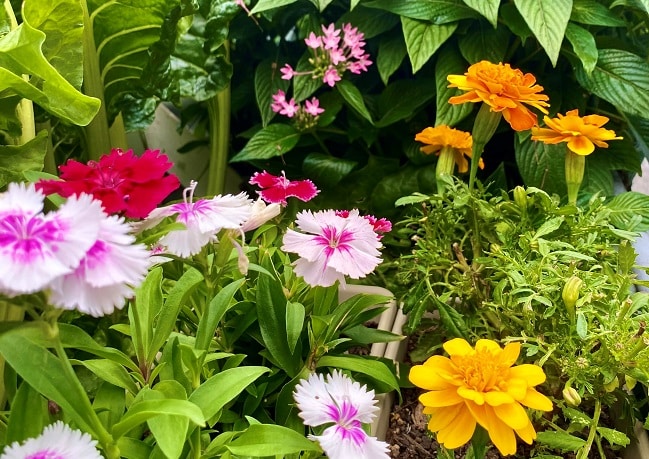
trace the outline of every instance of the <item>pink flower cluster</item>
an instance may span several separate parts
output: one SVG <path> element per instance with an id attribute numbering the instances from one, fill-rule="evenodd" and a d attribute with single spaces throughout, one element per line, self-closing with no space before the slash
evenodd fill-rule
<path id="1" fill-rule="evenodd" d="M 368 66 L 372 64 L 364 48 L 365 44 L 363 33 L 359 32 L 357 28 L 348 23 L 343 24 L 342 29 L 337 29 L 333 23 L 328 26 L 321 26 L 323 34 L 318 36 L 312 31 L 304 41 L 313 55 L 309 61 L 313 66 L 313 70 L 309 72 L 298 72 L 287 64 L 280 70 L 283 79 L 290 80 L 296 75 L 311 74 L 313 78 L 321 78 L 323 82 L 331 87 L 335 86 L 336 82 L 341 80 L 343 73 L 347 70 L 357 75 L 367 70 Z"/>
<path id="2" fill-rule="evenodd" d="M 325 111 L 319 104 L 319 100 L 315 97 L 305 101 L 303 105 L 298 104 L 293 97 L 287 101 L 286 94 L 283 90 L 278 90 L 276 94 L 272 95 L 273 102 L 271 104 L 271 108 L 274 112 L 288 117 L 294 119 L 296 127 L 301 131 L 307 130 L 313 127 L 317 124 L 318 116 Z"/>

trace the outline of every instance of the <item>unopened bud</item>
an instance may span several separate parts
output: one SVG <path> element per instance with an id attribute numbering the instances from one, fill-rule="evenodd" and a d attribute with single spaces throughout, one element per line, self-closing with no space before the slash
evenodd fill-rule
<path id="1" fill-rule="evenodd" d="M 636 380 L 636 379 L 628 375 L 625 375 L 625 383 L 626 387 L 628 390 L 632 390 L 635 386 L 637 381 Z"/>
<path id="2" fill-rule="evenodd" d="M 515 203 L 524 211 L 527 207 L 527 193 L 525 189 L 521 186 L 516 186 L 513 191 L 513 195 Z"/>
<path id="3" fill-rule="evenodd" d="M 610 382 L 604 385 L 604 388 L 606 392 L 612 392 L 617 389 L 619 385 L 619 381 L 616 375 Z"/>
<path id="4" fill-rule="evenodd" d="M 583 283 L 583 281 L 578 276 L 573 276 L 569 278 L 564 286 L 562 293 L 562 298 L 570 316 L 572 320 L 575 315 L 575 307 L 576 303 L 579 298 L 580 289 Z"/>
<path id="5" fill-rule="evenodd" d="M 569 386 L 565 386 L 562 392 L 563 397 L 567 404 L 574 407 L 580 405 L 581 401 L 581 397 L 577 391 L 573 388 Z"/>

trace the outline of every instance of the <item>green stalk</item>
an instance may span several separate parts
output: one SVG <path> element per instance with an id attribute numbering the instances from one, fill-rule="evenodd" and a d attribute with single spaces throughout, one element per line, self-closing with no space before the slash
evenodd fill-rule
<path id="1" fill-rule="evenodd" d="M 441 150 L 436 167 L 436 185 L 438 194 L 443 194 L 446 187 L 443 177 L 448 177 L 452 176 L 455 167 L 454 148 L 449 146 L 444 146 Z"/>
<path id="2" fill-rule="evenodd" d="M 482 103 L 474 123 L 472 135 L 473 140 L 471 164 L 469 183 L 469 192 L 473 191 L 478 168 L 481 156 L 485 146 L 491 138 L 495 132 L 502 116 L 501 112 L 493 112 L 488 104 Z"/>
<path id="3" fill-rule="evenodd" d="M 207 101 L 209 121 L 209 126 L 210 140 L 209 144 L 210 154 L 208 175 L 207 194 L 209 196 L 223 194 L 225 187 L 225 179 L 228 161 L 230 117 L 230 88 L 229 86 Z"/>
<path id="4" fill-rule="evenodd" d="M 565 165 L 565 173 L 568 195 L 568 202 L 571 204 L 576 205 L 579 190 L 583 180 L 585 165 L 585 156 L 577 154 L 566 148 Z"/>
<path id="5" fill-rule="evenodd" d="M 83 67 L 84 81 L 84 94 L 98 98 L 102 103 L 94 119 L 84 128 L 85 140 L 85 145 L 89 160 L 98 160 L 105 153 L 109 153 L 112 147 L 111 136 L 110 136 L 106 106 L 104 95 L 104 89 L 94 37 L 92 21 L 89 14 L 86 0 L 81 0 L 81 4 L 83 11 L 83 19 L 84 23 L 83 34 L 83 49 L 84 63 Z"/>
<path id="6" fill-rule="evenodd" d="M 586 459 L 594 441 L 597 427 L 599 422 L 599 418 L 601 414 L 601 402 L 599 399 L 595 399 L 595 407 L 592 422 L 591 422 L 589 434 L 586 443 L 579 451 L 577 455 L 576 459 Z"/>

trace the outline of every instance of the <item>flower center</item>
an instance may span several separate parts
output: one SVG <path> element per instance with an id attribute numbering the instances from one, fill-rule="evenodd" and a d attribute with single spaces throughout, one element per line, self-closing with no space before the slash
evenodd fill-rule
<path id="1" fill-rule="evenodd" d="M 471 355 L 461 356 L 454 356 L 453 359 L 459 370 L 467 387 L 479 392 L 487 392 L 495 388 L 502 389 L 505 383 L 504 379 L 505 371 L 508 367 L 500 362 L 491 352 L 484 350 L 480 350 Z"/>
<path id="2" fill-rule="evenodd" d="M 55 451 L 49 450 L 45 449 L 47 450 L 42 450 L 32 454 L 25 457 L 25 459 L 67 459 L 62 455 Z"/>
<path id="3" fill-rule="evenodd" d="M 340 406 L 334 403 L 327 407 L 328 413 L 331 419 L 336 425 L 336 433 L 344 440 L 350 440 L 359 445 L 364 444 L 367 436 L 363 430 L 361 422 L 357 419 L 358 411 L 356 407 L 346 399 Z"/>
<path id="4" fill-rule="evenodd" d="M 339 229 L 335 227 L 331 226 L 327 226 L 323 228 L 323 233 L 320 238 L 320 242 L 327 246 L 331 249 L 337 249 L 342 246 L 344 246 L 348 243 L 353 240 L 353 233 L 344 229 L 339 231 Z"/>
<path id="5" fill-rule="evenodd" d="M 31 217 L 23 215 L 9 215 L 2 218 L 0 225 L 0 248 L 8 249 L 15 262 L 20 263 L 29 263 L 39 258 L 44 252 L 49 250 L 56 251 L 56 247 L 55 243 L 61 240 L 62 227 L 59 221 L 45 220 L 37 216 Z"/>

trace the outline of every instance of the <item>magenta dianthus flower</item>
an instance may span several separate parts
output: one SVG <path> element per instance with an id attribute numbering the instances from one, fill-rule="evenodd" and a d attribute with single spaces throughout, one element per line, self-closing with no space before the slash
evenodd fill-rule
<path id="1" fill-rule="evenodd" d="M 320 192 L 311 180 L 306 180 L 292 181 L 287 179 L 283 170 L 281 176 L 275 176 L 265 171 L 257 172 L 251 177 L 249 184 L 257 185 L 262 189 L 257 192 L 263 200 L 269 203 L 277 203 L 285 206 L 287 203 L 286 199 L 289 197 L 295 197 L 303 202 L 307 202 L 315 197 Z"/>

